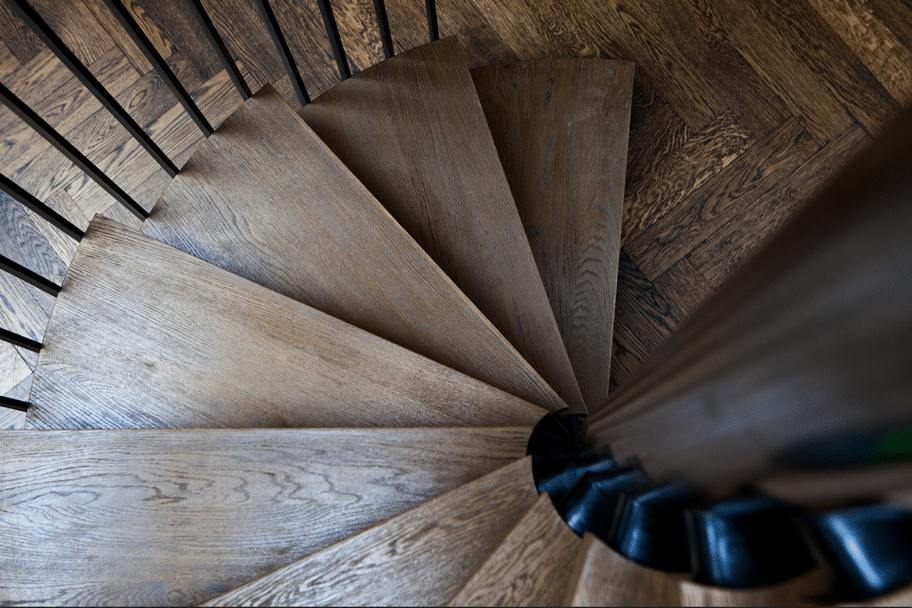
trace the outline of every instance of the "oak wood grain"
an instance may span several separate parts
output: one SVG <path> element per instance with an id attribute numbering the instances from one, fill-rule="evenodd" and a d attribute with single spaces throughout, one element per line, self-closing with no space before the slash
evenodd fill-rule
<path id="1" fill-rule="evenodd" d="M 726 224 L 758 196 L 765 193 L 788 176 L 818 150 L 819 146 L 796 119 L 790 119 L 731 163 L 727 171 L 717 174 L 680 202 L 669 212 L 624 244 L 625 248 L 649 280 L 654 279 L 695 248 L 705 237 Z"/>
<path id="2" fill-rule="evenodd" d="M 583 544 L 580 549 L 585 561 L 575 585 L 571 590 L 568 604 L 574 606 L 680 606 L 679 578 L 675 575 L 655 570 L 641 566 L 623 557 L 591 533 L 586 533 L 583 538 Z"/>
<path id="3" fill-rule="evenodd" d="M 450 602 L 448 606 L 560 606 L 566 603 L 568 576 L 575 572 L 575 558 L 584 543 L 566 524 L 557 512 L 547 494 L 542 494 L 534 506 L 498 548 Z"/>
<path id="4" fill-rule="evenodd" d="M 350 172 L 272 90 L 267 88 L 239 109 L 194 155 L 163 195 L 143 227 L 145 233 L 331 315 L 549 409 L 564 408 L 562 400 Z"/>
<path id="5" fill-rule="evenodd" d="M 720 229 L 697 245 L 688 256 L 694 266 L 711 285 L 716 286 L 726 279 L 751 252 L 773 234 L 807 202 L 871 140 L 857 123 L 851 127 L 842 135 L 819 150 L 790 175 L 764 194 L 754 198 L 749 205 Z"/>
<path id="6" fill-rule="evenodd" d="M 36 373 L 28 419 L 31 428 L 171 428 L 299 426 L 438 426 L 534 424 L 544 410 L 131 230 L 103 218 L 96 218 L 82 241 L 57 302 Z"/>
<path id="7" fill-rule="evenodd" d="M 757 141 L 737 120 L 733 114 L 727 113 L 719 116 L 698 132 L 693 132 L 683 144 L 650 167 L 651 171 L 643 179 L 633 182 L 625 192 L 625 209 L 622 227 L 622 243 L 627 243 L 672 209 L 683 199 L 730 164 Z"/>
<path id="8" fill-rule="evenodd" d="M 441 605 L 450 599 L 476 571 L 532 506 L 538 497 L 533 480 L 530 459 L 526 458 L 498 470 L 385 522 L 209 602 L 211 606 L 389 605 Z"/>
<path id="9" fill-rule="evenodd" d="M 691 315 L 714 289 L 707 280 L 695 266 L 688 255 L 681 259 L 652 282 L 653 286 L 668 304 L 671 310 L 677 318 L 683 320 Z"/>
<path id="10" fill-rule="evenodd" d="M 897 101 L 904 107 L 912 102 L 912 53 L 874 13 L 866 3 L 855 0 L 807 0 L 811 5 L 825 18 L 835 32 L 854 52 Z"/>
<path id="11" fill-rule="evenodd" d="M 418 47 L 363 72 L 321 96 L 300 113 L 320 137 L 519 352 L 575 411 L 583 411 L 584 404 L 520 219 L 458 40 L 453 37 Z M 377 149 L 377 142 L 385 142 L 382 151 Z"/>
<path id="12" fill-rule="evenodd" d="M 499 429 L 162 430 L 156 431 L 2 432 L 2 445 L 17 457 L 4 459 L 0 466 L 0 599 L 4 604 L 99 605 L 195 605 L 266 574 L 522 458 L 530 429 L 503 428 Z"/>
<path id="13" fill-rule="evenodd" d="M 610 373 L 612 335 L 627 146 L 633 79 L 633 64 L 609 61 L 560 59 L 516 63 L 473 70 L 472 75 L 492 135 L 582 395 L 587 406 L 596 406 L 607 398 Z"/>

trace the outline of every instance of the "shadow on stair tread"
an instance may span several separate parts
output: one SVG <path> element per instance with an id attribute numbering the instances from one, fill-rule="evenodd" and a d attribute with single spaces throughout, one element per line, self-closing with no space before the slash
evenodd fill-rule
<path id="1" fill-rule="evenodd" d="M 561 606 L 567 603 L 567 579 L 577 568 L 576 558 L 584 542 L 566 524 L 557 512 L 547 494 L 541 494 L 534 506 L 517 525 L 505 540 L 450 602 L 448 606 Z"/>
<path id="2" fill-rule="evenodd" d="M 560 398 L 321 141 L 269 86 L 256 96 L 244 104 L 205 142 L 170 185 L 144 225 L 143 232 L 267 287 L 550 410 L 565 407 Z"/>
<path id="3" fill-rule="evenodd" d="M 4 449 L 17 456 L 0 464 L 0 531 L 0 602 L 39 605 L 196 605 L 344 539 L 522 458 L 531 428 L 452 428 L 448 429 L 203 429 L 185 430 L 1 432 Z"/>
<path id="4" fill-rule="evenodd" d="M 68 273 L 45 338 L 32 391 L 27 423 L 30 428 L 95 428 L 228 427 L 469 426 L 534 424 L 545 410 L 506 393 L 106 219 L 96 217 L 82 241 Z"/>
<path id="5" fill-rule="evenodd" d="M 504 174 L 458 38 L 454 36 L 418 47 L 373 66 L 328 91 L 299 111 L 309 125 L 445 272 L 531 364 L 575 412 L 585 412 L 585 406 Z"/>
<path id="6" fill-rule="evenodd" d="M 633 63 L 590 59 L 550 59 L 498 65 L 471 70 L 474 83 L 573 369 L 588 411 L 592 412 L 607 400 L 612 352 L 612 340 L 634 68 Z"/>
<path id="7" fill-rule="evenodd" d="M 524 458 L 385 522 L 209 602 L 210 606 L 273 605 L 441 605 L 449 600 L 475 572 L 533 505 L 537 498 L 529 458 Z"/>

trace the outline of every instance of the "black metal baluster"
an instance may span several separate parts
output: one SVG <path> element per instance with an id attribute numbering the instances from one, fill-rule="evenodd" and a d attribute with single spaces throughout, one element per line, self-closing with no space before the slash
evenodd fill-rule
<path id="1" fill-rule="evenodd" d="M 290 78 L 292 85 L 299 100 L 302 105 L 307 105 L 310 100 L 295 61 L 280 28 L 277 20 L 268 0 L 255 0 L 255 4 L 281 58 L 286 71 Z"/>
<path id="2" fill-rule="evenodd" d="M 243 100 L 249 99 L 252 94 L 244 79 L 232 58 L 225 44 L 207 13 L 199 0 L 190 0 L 189 5 L 197 21 L 201 27 L 210 44 L 214 47 L 223 65 Z"/>
<path id="3" fill-rule="evenodd" d="M 6 397 L 0 396 L 0 407 L 16 410 L 22 412 L 27 412 L 30 403 Z"/>
<path id="4" fill-rule="evenodd" d="M 7 342 L 15 346 L 20 347 L 33 352 L 39 352 L 41 348 L 41 343 L 35 341 L 20 335 L 1 328 L 0 329 L 0 340 Z"/>
<path id="5" fill-rule="evenodd" d="M 5 176 L 0 175 L 0 190 L 19 202 L 27 208 L 38 215 L 61 231 L 77 241 L 82 239 L 84 232 L 65 218 L 13 182 Z"/>
<path id="6" fill-rule="evenodd" d="M 384 0 L 373 0 L 374 8 L 378 24 L 379 31 L 384 53 L 386 60 L 395 54 L 393 44 L 391 37 L 391 33 L 386 11 Z"/>
<path id="7" fill-rule="evenodd" d="M 425 0 L 429 34 L 430 40 L 435 41 L 439 39 L 439 33 L 436 9 L 435 0 Z"/>
<path id="8" fill-rule="evenodd" d="M 25 0 L 12 0 L 9 5 L 17 15 L 72 72 L 80 81 L 127 130 L 171 177 L 175 176 L 179 170 L 174 164 L 143 129 L 138 124 L 69 49 L 40 16 Z"/>
<path id="9" fill-rule="evenodd" d="M 331 6 L 328 0 L 318 0 L 318 4 L 331 46 L 340 75 L 343 80 L 349 78 L 351 74 L 347 59 L 343 48 L 341 39 Z"/>
<path id="10" fill-rule="evenodd" d="M 102 0 L 115 16 L 134 42 L 190 116 L 207 137 L 213 133 L 213 129 L 199 108 L 160 54 L 142 30 L 127 8 L 118 0 Z"/>
<path id="11" fill-rule="evenodd" d="M 102 187 L 106 191 L 129 210 L 143 220 L 148 217 L 148 213 L 134 200 L 68 141 L 3 85 L 0 83 L 0 102 L 7 106 L 10 110 L 46 139 L 60 152 Z"/>
<path id="12" fill-rule="evenodd" d="M 56 297 L 60 290 L 60 287 L 46 278 L 15 262 L 4 256 L 0 255 L 0 270 L 4 271 L 29 284 L 36 288 L 41 290 L 52 296 Z"/>

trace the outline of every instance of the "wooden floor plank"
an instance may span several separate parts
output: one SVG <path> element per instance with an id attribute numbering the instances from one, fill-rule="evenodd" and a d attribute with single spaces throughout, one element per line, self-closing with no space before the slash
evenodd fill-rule
<path id="1" fill-rule="evenodd" d="M 753 199 L 765 193 L 792 173 L 818 149 L 818 145 L 797 120 L 791 119 L 778 128 L 766 138 L 753 146 L 730 165 L 729 170 L 716 175 L 678 204 L 675 208 L 625 244 L 625 248 L 648 279 L 653 280 L 695 248 L 705 237 L 719 229 L 749 205 Z"/>
<path id="2" fill-rule="evenodd" d="M 32 5 L 35 10 L 49 25 L 63 42 L 84 65 L 90 65 L 116 46 L 113 40 L 84 2 L 71 2 L 61 3 L 54 0 L 35 0 Z"/>
<path id="3" fill-rule="evenodd" d="M 458 40 L 450 38 L 415 49 L 364 72 L 328 92 L 302 110 L 301 115 L 329 147 L 456 284 L 575 412 L 584 412 L 583 401 L 528 242 Z M 377 141 L 387 142 L 381 153 L 377 148 Z"/>
<path id="4" fill-rule="evenodd" d="M 677 318 L 684 320 L 712 293 L 713 287 L 695 266 L 689 256 L 685 256 L 664 272 L 652 282 L 653 286 L 663 297 Z"/>
<path id="5" fill-rule="evenodd" d="M 912 103 L 912 51 L 904 46 L 881 20 L 876 17 L 870 7 L 858 0 L 808 0 L 818 12 L 823 16 L 833 29 L 871 71 L 902 107 Z"/>
<path id="6" fill-rule="evenodd" d="M 716 96 L 727 105 L 738 119 L 755 138 L 762 138 L 790 116 L 782 101 L 738 52 L 719 27 L 719 23 L 707 18 L 706 14 L 687 4 L 674 11 L 662 10 L 666 7 L 657 0 L 644 3 L 644 7 L 653 13 L 663 35 L 669 37 L 681 51 L 688 63 L 710 83 Z"/>
<path id="7" fill-rule="evenodd" d="M 523 457 L 530 428 L 403 430 L 399 429 L 98 431 L 30 433 L 19 431 L 2 432 L 0 443 L 15 457 L 2 460 L 0 471 L 0 602 L 39 605 L 197 605 L 490 473 Z"/>
<path id="8" fill-rule="evenodd" d="M 531 462 L 528 458 L 489 474 L 414 509 L 209 602 L 209 606 L 252 606 L 382 605 L 387 606 L 442 605 L 456 594 L 533 505 L 538 496 L 532 476 Z"/>
<path id="9" fill-rule="evenodd" d="M 25 63 L 30 61 L 43 49 L 43 45 L 36 35 L 20 21 L 4 3 L 0 3 L 0 37 L 13 53 L 19 62 Z"/>
<path id="10" fill-rule="evenodd" d="M 450 602 L 448 606 L 566 606 L 568 575 L 573 574 L 575 559 L 584 542 L 570 529 L 557 512 L 547 494 L 543 494 L 525 517 L 521 520 L 506 539 Z"/>
<path id="11" fill-rule="evenodd" d="M 664 156 L 651 167 L 652 172 L 625 189 L 625 210 L 622 227 L 622 243 L 627 243 L 676 206 L 680 201 L 730 164 L 757 141 L 730 112 L 718 117 L 703 129 L 692 134 L 679 148 Z"/>
<path id="12" fill-rule="evenodd" d="M 569 605 L 576 606 L 675 606 L 680 605 L 679 579 L 674 575 L 641 566 L 625 558 L 590 533 L 586 533 L 583 538 L 583 545 L 580 550 L 584 554 L 585 563 L 570 597 Z"/>
<path id="13" fill-rule="evenodd" d="M 545 413 L 542 409 L 170 247 L 103 218 L 96 218 L 82 241 L 57 302 L 36 373 L 28 419 L 30 428 L 141 428 L 393 426 L 442 426 L 532 424 Z"/>
<path id="14" fill-rule="evenodd" d="M 633 76 L 633 64 L 609 61 L 564 59 L 524 62 L 473 70 L 473 79 L 510 187 L 586 406 L 596 406 L 608 398 L 615 296 Z"/>
<path id="15" fill-rule="evenodd" d="M 896 103 L 871 72 L 834 32 L 828 20 L 822 19 L 807 0 L 773 1 L 756 3 L 757 8 L 791 40 L 805 43 L 799 48 L 803 59 L 812 70 L 819 75 L 819 80 L 865 129 L 872 136 L 878 133 L 899 114 L 900 104 Z M 827 5 L 834 5 L 834 0 L 826 0 Z"/>
<path id="16" fill-rule="evenodd" d="M 275 94 L 265 91 L 246 104 L 209 139 L 169 187 L 144 226 L 144 232 L 359 327 L 535 403 L 558 410 L 563 402 L 311 131 Z"/>
<path id="17" fill-rule="evenodd" d="M 705 18 L 719 23 L 726 36 L 753 68 L 782 100 L 791 113 L 801 118 L 806 127 L 822 145 L 839 136 L 853 121 L 841 103 L 835 98 L 821 78 L 803 57 L 804 40 L 791 40 L 775 23 L 771 23 L 755 6 L 754 2 L 734 2 L 730 0 L 719 0 L 709 3 L 698 0 L 689 1 L 698 10 L 704 12 Z"/>
<path id="18" fill-rule="evenodd" d="M 761 196 L 718 231 L 698 245 L 689 256 L 695 267 L 708 281 L 710 285 L 717 286 L 760 244 L 773 234 L 806 202 L 815 194 L 854 156 L 871 140 L 859 125 L 854 125 L 841 136 L 817 152 L 777 186 Z"/>
<path id="19" fill-rule="evenodd" d="M 875 17 L 883 22 L 898 39 L 904 44 L 907 49 L 912 50 L 912 14 L 905 0 L 872 0 L 869 4 Z"/>

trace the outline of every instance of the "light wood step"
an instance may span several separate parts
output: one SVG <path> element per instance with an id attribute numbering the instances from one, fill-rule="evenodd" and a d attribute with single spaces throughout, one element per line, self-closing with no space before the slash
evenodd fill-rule
<path id="1" fill-rule="evenodd" d="M 101 217 L 94 219 L 73 260 L 47 330 L 34 381 L 27 423 L 30 428 L 139 428 L 397 426 L 486 426 L 535 424 L 545 410 L 148 237 Z"/>
<path id="2" fill-rule="evenodd" d="M 472 77 L 546 291 L 585 402 L 590 411 L 604 403 L 608 395 L 614 315 L 634 68 L 633 63 L 590 59 L 548 59 L 491 66 L 472 70 Z"/>
<path id="3" fill-rule="evenodd" d="M 5 457 L 0 468 L 0 604 L 47 605 L 197 605 L 507 465 L 523 456 L 530 428 L 501 428 L 497 429 L 332 429 L 188 430 L 0 432 Z"/>
<path id="4" fill-rule="evenodd" d="M 821 570 L 815 569 L 803 575 L 782 583 L 754 589 L 729 589 L 699 584 L 692 581 L 684 580 L 680 582 L 681 606 L 823 606 L 832 605 L 829 579 Z"/>
<path id="5" fill-rule="evenodd" d="M 203 144 L 169 186 L 142 228 L 145 233 L 246 278 L 504 390 L 552 410 L 564 407 L 561 399 L 298 116 L 268 85 L 240 108 Z"/>
<path id="6" fill-rule="evenodd" d="M 500 546 L 448 605 L 453 606 L 562 606 L 566 604 L 578 566 L 576 560 L 584 542 L 568 527 L 557 512 L 547 494 L 542 494 L 534 506 Z"/>
<path id="7" fill-rule="evenodd" d="M 304 119 L 479 308 L 575 411 L 584 412 L 582 399 L 500 163 L 458 39 L 453 37 L 418 47 L 367 69 L 330 90 L 300 111 Z"/>
<path id="8" fill-rule="evenodd" d="M 350 538 L 209 602 L 213 606 L 248 606 L 385 605 L 392 606 L 423 605 L 442 605 L 462 587 L 532 506 L 538 497 L 533 480 L 530 459 L 525 458 Z"/>
<path id="9" fill-rule="evenodd" d="M 583 539 L 584 543 L 581 549 L 584 560 L 576 581 L 568 598 L 568 604 L 574 606 L 681 606 L 680 588 L 681 577 L 644 567 L 626 559 L 592 534 L 586 533 Z"/>

